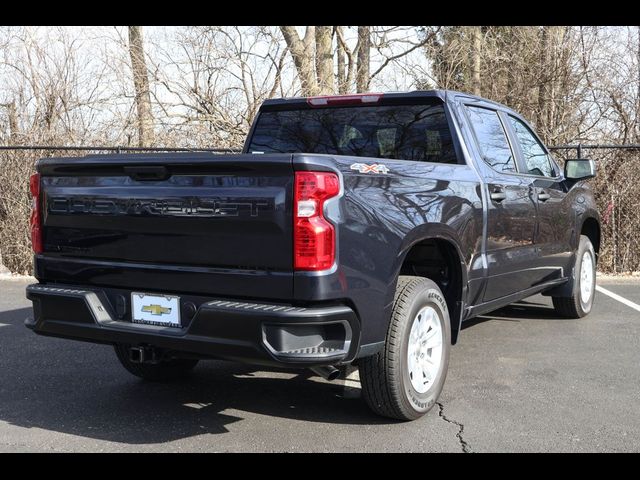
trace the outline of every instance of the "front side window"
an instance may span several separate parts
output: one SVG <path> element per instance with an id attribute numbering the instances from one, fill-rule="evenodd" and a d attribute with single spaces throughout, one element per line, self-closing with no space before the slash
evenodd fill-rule
<path id="1" fill-rule="evenodd" d="M 419 105 L 381 105 L 371 106 L 312 108 L 260 112 L 248 149 L 248 153 L 314 153 L 408 160 L 443 163 L 458 163 L 449 126 L 442 102 Z"/>
<path id="2" fill-rule="evenodd" d="M 493 168 L 499 172 L 512 173 L 516 172 L 514 158 L 504 130 L 501 122 L 496 111 L 480 107 L 467 106 L 467 109 L 481 152 L 483 160 Z"/>
<path id="3" fill-rule="evenodd" d="M 554 169 L 549 155 L 535 136 L 525 124 L 516 118 L 508 115 L 521 147 L 527 169 L 527 173 L 540 176 L 554 177 L 556 173 Z"/>

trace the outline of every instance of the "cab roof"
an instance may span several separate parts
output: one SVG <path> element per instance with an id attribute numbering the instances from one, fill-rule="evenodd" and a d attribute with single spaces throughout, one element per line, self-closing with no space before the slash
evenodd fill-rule
<path id="1" fill-rule="evenodd" d="M 398 102 L 405 103 L 409 99 L 424 100 L 430 98 L 437 98 L 446 103 L 448 97 L 459 96 L 472 100 L 482 101 L 509 110 L 506 106 L 479 96 L 453 90 L 435 89 L 430 90 L 417 90 L 405 92 L 373 92 L 362 94 L 332 95 L 305 97 L 299 97 L 268 99 L 263 102 L 260 110 L 273 110 L 288 109 L 293 107 L 298 108 L 313 108 L 312 102 L 317 99 L 327 99 L 343 105 L 349 102 L 350 99 L 354 99 L 354 103 L 360 103 L 358 98 L 365 97 L 379 97 L 378 101 L 373 101 L 361 102 L 361 104 L 368 105 L 372 105 L 376 103 L 383 104 L 392 104 Z"/>

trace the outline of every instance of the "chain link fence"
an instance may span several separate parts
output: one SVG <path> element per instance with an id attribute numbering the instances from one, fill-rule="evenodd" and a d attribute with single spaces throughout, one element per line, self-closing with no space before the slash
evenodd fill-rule
<path id="1" fill-rule="evenodd" d="M 584 157 L 595 159 L 597 166 L 597 177 L 591 181 L 597 201 L 602 223 L 602 237 L 599 264 L 599 270 L 604 273 L 622 274 L 640 271 L 640 145 L 564 145 L 552 148 L 555 158 L 562 163 L 564 159 Z M 37 146 L 0 147 L 0 263 L 12 272 L 26 274 L 32 273 L 32 259 L 29 228 L 29 218 L 31 207 L 28 179 L 34 168 L 35 162 L 40 158 L 56 156 L 81 156 L 89 153 L 138 152 L 164 152 L 203 151 L 217 153 L 234 153 L 234 150 L 212 149 L 109 147 L 59 147 Z"/>

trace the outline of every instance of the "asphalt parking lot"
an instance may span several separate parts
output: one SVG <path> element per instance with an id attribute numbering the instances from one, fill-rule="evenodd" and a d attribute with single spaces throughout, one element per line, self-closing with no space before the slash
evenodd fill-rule
<path id="1" fill-rule="evenodd" d="M 27 280 L 0 280 L 0 452 L 32 451 L 207 452 L 231 451 L 476 452 L 499 451 L 640 451 L 640 312 L 598 291 L 593 312 L 582 320 L 559 319 L 554 313 L 547 297 L 537 296 L 469 322 L 453 350 L 447 380 L 438 406 L 417 422 L 401 423 L 374 416 L 360 398 L 357 376 L 329 383 L 304 371 L 292 372 L 264 371 L 243 365 L 215 361 L 201 362 L 190 379 L 168 384 L 148 384 L 128 374 L 117 361 L 111 347 L 37 336 L 22 326 L 31 306 L 23 295 Z M 640 305 L 640 280 L 600 280 L 599 285 Z"/>

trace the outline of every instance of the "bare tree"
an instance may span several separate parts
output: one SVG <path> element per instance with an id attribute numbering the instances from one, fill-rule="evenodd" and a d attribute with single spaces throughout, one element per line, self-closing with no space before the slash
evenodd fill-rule
<path id="1" fill-rule="evenodd" d="M 357 86 L 356 87 L 357 92 L 365 92 L 369 90 L 370 74 L 370 54 L 371 42 L 370 35 L 371 35 L 369 26 L 358 26 L 358 42 L 356 82 Z"/>
<path id="2" fill-rule="evenodd" d="M 129 50 L 135 90 L 135 100 L 138 117 L 137 121 L 138 125 L 138 136 L 139 146 L 144 147 L 152 146 L 154 139 L 154 129 L 149 86 L 148 72 L 145 59 L 144 43 L 142 33 L 142 27 L 138 26 L 128 26 L 129 40 Z"/>
<path id="3" fill-rule="evenodd" d="M 319 90 L 318 84 L 315 73 L 315 26 L 307 26 L 303 39 L 300 38 L 294 26 L 281 26 L 280 29 L 290 52 L 293 58 L 296 69 L 302 85 L 302 95 L 316 95 Z"/>
<path id="4" fill-rule="evenodd" d="M 318 90 L 320 94 L 332 94 L 335 92 L 334 73 L 333 50 L 332 46 L 333 38 L 333 27 L 329 26 L 317 26 L 315 30 L 316 48 L 316 53 L 315 55 Z"/>
<path id="5" fill-rule="evenodd" d="M 637 67 L 637 97 L 636 122 L 636 142 L 640 142 L 640 26 L 636 26 L 637 36 L 637 55 L 636 59 Z"/>
<path id="6" fill-rule="evenodd" d="M 10 144 L 14 144 L 17 134 L 18 125 L 16 107 L 15 100 L 5 104 L 0 105 L 1 106 L 6 108 L 7 112 L 9 128 L 9 135 L 8 140 Z M 2 258 L 2 245 L 0 242 L 0 273 L 7 273 L 8 269 L 4 265 Z"/>
<path id="7" fill-rule="evenodd" d="M 335 29 L 336 39 L 337 37 L 336 48 L 337 74 L 336 77 L 339 95 L 347 93 L 347 88 L 348 86 L 346 82 L 347 78 L 346 75 L 347 71 L 346 62 L 346 52 L 344 44 L 340 39 L 343 38 L 343 30 L 341 26 L 336 26 Z"/>
<path id="8" fill-rule="evenodd" d="M 355 30 L 355 35 L 349 35 L 351 27 L 337 26 L 331 27 L 325 26 L 307 27 L 302 39 L 294 27 L 283 25 L 280 29 L 296 66 L 296 72 L 301 84 L 301 95 L 307 95 L 335 93 L 367 92 L 375 78 L 378 85 L 384 84 L 384 80 L 380 80 L 381 74 L 392 67 L 405 68 L 410 67 L 401 63 L 431 40 L 434 32 L 430 30 L 424 35 L 416 36 L 419 29 L 415 27 L 401 27 L 397 26 L 385 27 L 358 26 Z"/>
<path id="9" fill-rule="evenodd" d="M 562 60 L 560 51 L 562 44 L 564 33 L 564 28 L 556 26 L 544 26 L 541 31 L 540 54 L 540 79 L 538 95 L 538 124 L 543 125 L 550 125 L 554 122 L 555 113 L 557 88 L 560 81 L 560 71 L 562 68 L 561 62 Z"/>
<path id="10" fill-rule="evenodd" d="M 154 44 L 155 55 L 151 67 L 156 91 L 151 93 L 159 110 L 157 123 L 166 140 L 176 145 L 205 146 L 240 148 L 255 116 L 262 102 L 267 98 L 293 96 L 296 92 L 294 85 L 295 74 L 288 48 L 277 27 L 236 27 L 199 26 L 180 28 L 169 40 L 167 48 Z"/>
<path id="11" fill-rule="evenodd" d="M 0 104 L 0 107 L 6 107 L 9 130 L 8 143 L 13 144 L 17 138 L 18 134 L 18 120 L 16 104 L 15 100 L 13 100 L 4 104 Z"/>
<path id="12" fill-rule="evenodd" d="M 338 59 L 338 67 L 339 93 L 344 94 L 349 92 L 354 82 L 356 67 L 356 55 L 359 47 L 358 43 L 352 50 L 348 45 L 343 27 L 338 25 L 336 28 L 336 34 L 338 47 L 337 51 Z M 344 56 L 347 60 L 346 66 L 344 63 Z M 346 67 L 346 76 L 344 70 Z"/>
<path id="13" fill-rule="evenodd" d="M 469 27 L 472 40 L 470 60 L 471 66 L 471 89 L 474 94 L 481 95 L 481 58 L 482 36 L 481 28 L 478 26 Z"/>

